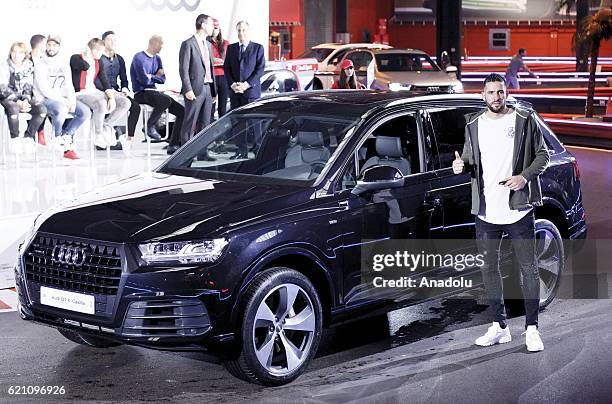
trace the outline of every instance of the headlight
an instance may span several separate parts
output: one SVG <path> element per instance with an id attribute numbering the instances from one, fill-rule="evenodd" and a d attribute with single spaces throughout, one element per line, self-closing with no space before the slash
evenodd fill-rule
<path id="1" fill-rule="evenodd" d="M 394 83 L 389 83 L 388 86 L 389 90 L 394 91 L 408 91 L 411 89 L 412 85 L 410 84 L 401 83 L 393 82 Z"/>
<path id="2" fill-rule="evenodd" d="M 457 82 L 452 84 L 452 89 L 454 93 L 462 93 L 464 92 L 464 88 L 461 82 Z"/>
<path id="3" fill-rule="evenodd" d="M 163 264 L 176 263 L 181 264 L 204 263 L 213 262 L 219 259 L 225 247 L 229 242 L 225 239 L 213 239 L 215 240 L 152 243 L 139 245 L 139 249 L 142 255 L 141 258 L 147 264 Z"/>

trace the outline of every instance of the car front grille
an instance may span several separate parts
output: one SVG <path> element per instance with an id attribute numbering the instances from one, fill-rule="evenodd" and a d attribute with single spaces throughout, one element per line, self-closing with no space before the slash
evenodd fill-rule
<path id="1" fill-rule="evenodd" d="M 120 246 L 101 243 L 97 241 L 79 240 L 58 237 L 53 235 L 38 234 L 27 250 L 23 258 L 24 271 L 27 281 L 68 291 L 106 295 L 116 295 L 118 290 L 122 271 Z"/>
<path id="2" fill-rule="evenodd" d="M 452 87 L 450 86 L 416 86 L 416 85 L 411 88 L 412 91 L 417 92 L 437 92 L 448 93 L 452 92 Z"/>

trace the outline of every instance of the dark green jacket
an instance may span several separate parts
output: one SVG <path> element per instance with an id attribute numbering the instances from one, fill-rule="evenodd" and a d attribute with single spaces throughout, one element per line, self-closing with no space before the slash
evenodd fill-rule
<path id="1" fill-rule="evenodd" d="M 522 175 L 527 181 L 527 185 L 519 191 L 510 191 L 509 207 L 514 210 L 523 210 L 542 205 L 542 195 L 539 177 L 546 168 L 550 160 L 549 154 L 542 134 L 536 121 L 533 110 L 516 108 L 516 117 L 512 175 Z M 471 173 L 472 195 L 472 205 L 471 214 L 478 215 L 481 211 L 481 204 L 484 209 L 484 198 L 482 180 L 482 168 L 480 162 L 480 153 L 478 135 L 478 119 L 487 109 L 466 115 L 465 140 L 462 156 L 465 166 L 465 170 Z"/>

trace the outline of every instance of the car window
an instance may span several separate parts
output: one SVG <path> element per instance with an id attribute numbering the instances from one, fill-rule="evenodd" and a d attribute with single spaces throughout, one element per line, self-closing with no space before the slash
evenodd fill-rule
<path id="1" fill-rule="evenodd" d="M 366 72 L 369 65 L 373 58 L 372 54 L 367 51 L 356 51 L 348 54 L 346 58 L 352 61 L 357 72 Z"/>
<path id="2" fill-rule="evenodd" d="M 479 111 L 482 108 L 476 107 L 457 107 L 453 108 L 437 108 L 428 110 L 429 120 L 434 133 L 437 147 L 436 149 L 440 168 L 447 168 L 452 166 L 452 162 L 455 157 L 455 151 L 462 153 L 465 139 L 465 128 L 466 122 L 465 115 L 471 113 Z"/>
<path id="3" fill-rule="evenodd" d="M 298 59 L 311 58 L 315 58 L 320 63 L 332 53 L 333 49 L 329 48 L 315 48 L 317 49 L 312 49 L 298 56 Z"/>
<path id="4" fill-rule="evenodd" d="M 351 161 L 343 172 L 340 189 L 352 189 L 356 184 L 356 180 L 366 169 L 380 165 L 388 165 L 398 168 L 404 176 L 420 173 L 420 159 L 417 122 L 415 116 L 411 114 L 390 119 L 377 127 L 351 156 Z"/>
<path id="5" fill-rule="evenodd" d="M 331 65 L 337 65 L 339 61 L 341 61 L 348 52 L 352 50 L 350 49 L 344 49 L 346 50 L 341 50 L 336 52 L 329 61 L 328 64 Z"/>
<path id="6" fill-rule="evenodd" d="M 308 110 L 300 111 L 287 105 L 285 110 L 271 104 L 267 109 L 263 105 L 256 111 L 233 111 L 210 126 L 201 134 L 177 153 L 162 167 L 161 171 L 179 175 L 185 175 L 217 179 L 248 179 L 267 182 L 292 181 L 299 185 L 307 186 L 315 180 L 329 162 L 348 132 L 361 118 L 357 116 L 337 115 L 332 111 L 322 114 L 315 106 L 309 105 L 314 111 Z"/>
<path id="7" fill-rule="evenodd" d="M 421 54 L 399 53 L 392 53 L 384 52 L 376 55 L 376 61 L 379 72 L 406 71 L 438 71 L 440 70 L 436 64 L 427 55 Z"/>

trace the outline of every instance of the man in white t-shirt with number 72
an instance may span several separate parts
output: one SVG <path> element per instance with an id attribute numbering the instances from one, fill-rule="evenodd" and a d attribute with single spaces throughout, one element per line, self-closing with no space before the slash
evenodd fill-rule
<path id="1" fill-rule="evenodd" d="M 539 295 L 539 276 L 535 253 L 534 207 L 542 205 L 541 189 L 539 177 L 548 165 L 549 155 L 541 132 L 532 111 L 506 105 L 507 91 L 504 78 L 497 74 L 491 74 L 485 78 L 482 96 L 488 106 L 485 110 L 466 116 L 465 142 L 462 154 L 455 152 L 456 158 L 453 162 L 453 173 L 458 174 L 466 171 L 472 174 L 472 212 L 476 217 L 476 236 L 479 252 L 485 255 L 485 263 L 481 269 L 489 306 L 494 318 L 493 324 L 484 335 L 475 340 L 475 345 L 488 346 L 512 341 L 507 321 L 503 295 L 502 279 L 499 268 L 499 250 L 502 234 L 506 233 L 511 238 L 521 275 L 526 314 L 526 349 L 531 352 L 544 350 L 538 329 Z"/>

